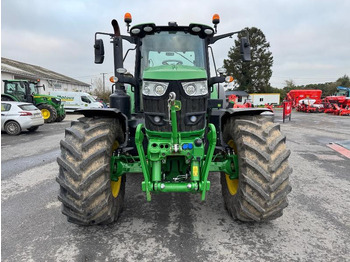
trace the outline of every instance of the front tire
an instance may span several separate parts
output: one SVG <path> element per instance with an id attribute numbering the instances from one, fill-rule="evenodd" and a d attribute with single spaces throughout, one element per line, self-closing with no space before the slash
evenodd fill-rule
<path id="1" fill-rule="evenodd" d="M 50 123 L 55 121 L 57 117 L 57 112 L 55 108 L 51 105 L 47 104 L 42 104 L 37 107 L 41 110 L 41 112 L 45 123 Z"/>
<path id="2" fill-rule="evenodd" d="M 60 122 L 64 120 L 66 116 L 66 112 L 65 111 L 62 115 L 58 115 L 56 119 L 56 122 Z"/>
<path id="3" fill-rule="evenodd" d="M 273 124 L 272 120 L 262 116 L 247 116 L 238 118 L 232 118 L 228 120 L 224 127 L 223 136 L 224 141 L 238 154 L 239 172 L 239 180 L 230 180 L 229 176 L 224 173 L 221 174 L 221 178 L 222 192 L 226 208 L 233 218 L 238 220 L 250 222 L 255 221 L 262 222 L 275 219 L 282 216 L 284 208 L 288 206 L 287 194 L 291 191 L 291 187 L 289 183 L 289 176 L 292 171 L 288 164 L 288 158 L 291 152 L 286 148 L 285 141 L 285 137 L 281 134 L 279 125 Z"/>
<path id="4" fill-rule="evenodd" d="M 110 177 L 110 166 L 112 154 L 116 147 L 124 141 L 124 133 L 118 120 L 109 118 L 84 117 L 72 122 L 71 127 L 66 129 L 65 136 L 65 140 L 61 140 L 61 155 L 57 160 L 59 167 L 59 174 L 56 180 L 60 185 L 60 190 L 58 198 L 62 203 L 62 213 L 67 216 L 69 222 L 82 225 L 108 224 L 114 222 L 118 217 L 122 209 L 125 191 L 125 176 L 119 178 L 118 182 L 111 182 Z"/>

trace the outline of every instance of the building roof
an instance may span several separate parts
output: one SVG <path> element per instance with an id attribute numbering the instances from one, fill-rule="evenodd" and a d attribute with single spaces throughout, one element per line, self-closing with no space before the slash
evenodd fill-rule
<path id="1" fill-rule="evenodd" d="M 237 91 L 233 90 L 229 90 L 231 91 L 226 91 L 225 94 L 226 96 L 234 94 L 233 95 L 244 97 L 242 96 L 249 96 L 249 95 L 248 93 L 244 91 L 240 91 L 236 90 Z"/>
<path id="2" fill-rule="evenodd" d="M 84 86 L 91 86 L 88 84 L 80 81 L 64 75 L 55 72 L 39 66 L 28 64 L 13 60 L 1 57 L 1 72 L 4 72 L 12 74 L 18 77 L 25 78 L 29 78 L 34 80 L 37 79 L 41 79 L 58 81 L 75 85 Z"/>

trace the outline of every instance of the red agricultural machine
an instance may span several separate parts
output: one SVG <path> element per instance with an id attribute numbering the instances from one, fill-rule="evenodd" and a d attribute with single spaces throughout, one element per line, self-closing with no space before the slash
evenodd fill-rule
<path id="1" fill-rule="evenodd" d="M 346 87 L 338 86 L 337 88 L 337 92 L 336 94 L 332 96 L 328 96 L 323 100 L 324 108 L 324 112 L 327 113 L 331 113 L 337 115 L 350 115 L 350 88 Z"/>
<path id="2" fill-rule="evenodd" d="M 338 86 L 336 94 L 332 96 L 328 96 L 321 100 L 322 90 L 291 90 L 287 95 L 285 100 L 292 102 L 292 107 L 298 111 L 310 113 L 315 112 L 321 113 L 321 112 L 334 114 L 337 115 L 350 115 L 350 88 Z"/>
<path id="3" fill-rule="evenodd" d="M 292 107 L 297 109 L 297 111 L 308 112 L 308 113 L 313 112 L 323 112 L 323 107 L 321 98 L 322 92 L 322 90 L 291 90 L 287 95 L 286 99 L 284 100 L 291 101 L 292 103 Z"/>

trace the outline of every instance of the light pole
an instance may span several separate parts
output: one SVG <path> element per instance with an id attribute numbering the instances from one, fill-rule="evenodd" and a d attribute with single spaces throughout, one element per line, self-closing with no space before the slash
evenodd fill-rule
<path id="1" fill-rule="evenodd" d="M 99 73 L 103 75 L 103 92 L 105 92 L 105 74 L 109 74 L 107 73 Z"/>

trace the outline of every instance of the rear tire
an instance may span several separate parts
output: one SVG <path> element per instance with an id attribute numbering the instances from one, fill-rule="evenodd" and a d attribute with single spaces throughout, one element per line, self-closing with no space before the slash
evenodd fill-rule
<path id="1" fill-rule="evenodd" d="M 62 203 L 62 213 L 67 216 L 68 221 L 77 224 L 84 225 L 108 224 L 115 221 L 121 213 L 124 199 L 125 189 L 125 176 L 120 177 L 117 192 L 114 197 L 111 190 L 110 169 L 111 156 L 116 147 L 124 141 L 124 133 L 118 120 L 109 118 L 92 118 L 84 117 L 72 122 L 71 127 L 66 129 L 65 136 L 65 140 L 61 140 L 61 155 L 57 160 L 59 167 L 59 174 L 56 180 L 60 185 L 60 189 L 58 198 Z"/>
<path id="2" fill-rule="evenodd" d="M 55 108 L 51 105 L 47 104 L 40 104 L 42 105 L 36 106 L 40 109 L 44 119 L 45 124 L 46 123 L 50 123 L 55 121 L 57 117 L 57 112 Z"/>
<path id="3" fill-rule="evenodd" d="M 271 119 L 261 116 L 244 116 L 229 119 L 223 129 L 223 138 L 226 143 L 233 148 L 238 155 L 239 169 L 239 177 L 238 181 L 229 179 L 228 175 L 222 173 L 221 178 L 222 192 L 226 208 L 233 218 L 243 221 L 257 221 L 262 222 L 275 219 L 282 216 L 284 208 L 288 206 L 287 194 L 291 191 L 291 187 L 289 183 L 289 176 L 292 171 L 287 161 L 290 153 L 285 144 L 285 136 L 281 134 L 279 125 L 273 123 Z"/>
<path id="4" fill-rule="evenodd" d="M 19 135 L 21 132 L 21 126 L 15 121 L 9 121 L 5 124 L 4 128 L 7 134 L 12 135 Z"/>

